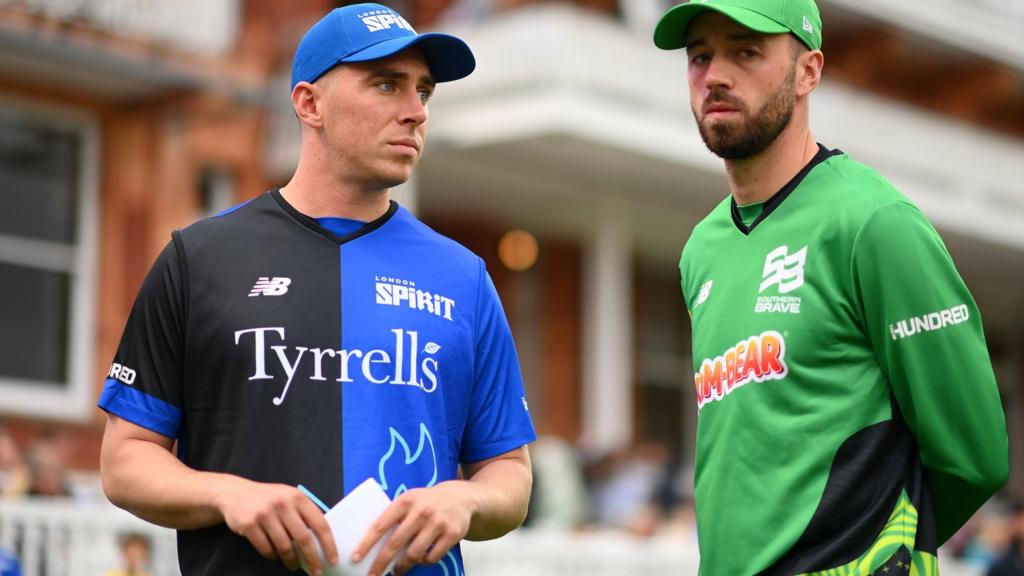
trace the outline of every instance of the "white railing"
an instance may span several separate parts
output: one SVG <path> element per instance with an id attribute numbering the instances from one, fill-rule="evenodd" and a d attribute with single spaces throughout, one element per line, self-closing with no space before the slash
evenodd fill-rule
<path id="1" fill-rule="evenodd" d="M 99 576 L 119 566 L 118 537 L 129 532 L 141 533 L 150 537 L 153 546 L 151 576 L 178 576 L 174 531 L 144 522 L 106 503 L 79 504 L 69 500 L 49 499 L 45 500 L 0 501 L 0 548 L 17 551 L 21 557 L 23 576 Z M 467 542 L 462 545 L 468 575 L 477 576 L 687 576 L 697 574 L 698 556 L 694 539 L 685 537 L 642 540 L 611 532 L 574 533 L 548 529 L 521 529 L 499 540 L 483 543 Z M 980 576 L 982 571 L 942 559 L 942 576 Z"/>
<path id="2" fill-rule="evenodd" d="M 56 20 L 80 22 L 117 34 L 162 42 L 185 51 L 208 55 L 220 54 L 233 46 L 240 27 L 242 6 L 239 0 L 0 0 L 0 6 L 23 6 Z"/>

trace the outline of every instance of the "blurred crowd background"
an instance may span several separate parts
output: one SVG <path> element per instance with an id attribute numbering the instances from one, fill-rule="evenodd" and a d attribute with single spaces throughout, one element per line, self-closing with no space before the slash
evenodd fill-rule
<path id="1" fill-rule="evenodd" d="M 478 70 L 466 80 L 440 87 L 431 105 L 429 144 L 416 176 L 394 196 L 433 227 L 483 256 L 510 318 L 540 439 L 533 448 L 536 484 L 526 531 L 616 538 L 672 548 L 692 560 L 696 549 L 692 499 L 693 442 L 696 422 L 689 326 L 678 283 L 677 256 L 694 224 L 728 193 L 720 161 L 702 147 L 690 114 L 683 55 L 654 49 L 650 31 L 670 0 L 407 0 L 387 2 L 420 29 L 440 28 L 465 38 L 477 54 Z M 139 284 L 173 230 L 287 182 L 298 156 L 298 129 L 287 94 L 293 48 L 309 25 L 341 2 L 307 0 L 0 0 L 0 495 L 0 574 L 90 574 L 165 574 L 161 558 L 173 558 L 173 542 L 126 520 L 99 521 L 108 514 L 98 479 L 98 452 L 105 417 L 94 406 Z M 812 98 L 812 127 L 819 140 L 877 168 L 913 199 L 935 223 L 980 306 L 1011 436 L 1011 476 L 1008 485 L 942 550 L 958 574 L 1024 574 L 1024 449 L 1024 179 L 1024 0 L 932 0 L 925 6 L 900 0 L 818 0 L 824 23 L 825 81 Z"/>

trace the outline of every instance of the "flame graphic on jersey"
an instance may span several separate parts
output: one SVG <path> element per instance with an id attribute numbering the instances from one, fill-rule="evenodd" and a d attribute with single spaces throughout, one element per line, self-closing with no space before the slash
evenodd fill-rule
<path id="1" fill-rule="evenodd" d="M 436 452 L 433 441 L 428 429 L 424 423 L 420 423 L 418 445 L 414 453 L 402 434 L 393 427 L 389 427 L 390 443 L 389 448 L 379 462 L 379 482 L 383 490 L 393 499 L 410 490 L 404 481 L 392 489 L 392 485 L 388 481 L 387 470 L 391 470 L 393 481 L 397 477 L 415 477 L 417 470 L 412 467 L 423 459 L 430 462 L 432 471 L 430 480 L 421 487 L 429 487 L 436 484 L 438 473 Z M 465 576 L 453 551 L 449 551 L 438 565 L 444 576 Z M 429 446 L 429 457 L 425 457 L 425 452 Z M 421 565 L 416 573 L 427 567 Z M 401 447 L 399 458 L 394 458 Z M 401 466 L 405 466 L 405 470 L 401 470 Z"/>
<path id="2" fill-rule="evenodd" d="M 421 485 L 428 488 L 437 482 L 437 459 L 432 438 L 425 424 L 420 422 L 419 429 L 419 443 L 415 453 L 411 451 L 408 443 L 402 435 L 393 427 L 389 427 L 390 439 L 390 447 L 379 462 L 379 481 L 382 488 L 393 500 L 409 489 L 407 485 L 403 482 L 393 489 L 387 478 L 386 468 L 390 468 L 395 472 L 395 466 L 386 466 L 396 453 L 396 448 L 400 446 L 404 455 L 402 462 L 409 471 L 405 474 L 398 473 L 393 476 L 406 477 L 414 476 L 416 471 L 411 468 L 424 456 L 425 448 L 429 446 L 429 460 L 432 465 L 432 475 L 427 483 Z"/>

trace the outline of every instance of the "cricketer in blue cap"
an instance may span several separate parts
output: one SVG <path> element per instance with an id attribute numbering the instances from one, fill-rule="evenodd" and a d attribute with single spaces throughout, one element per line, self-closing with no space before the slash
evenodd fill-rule
<path id="1" fill-rule="evenodd" d="M 447 34 L 437 33 L 418 34 L 400 14 L 382 4 L 364 3 L 335 8 L 311 28 L 299 44 L 293 62 L 291 85 L 293 89 L 300 81 L 313 82 L 338 64 L 377 60 L 396 54 L 412 46 L 419 48 L 426 57 L 433 79 L 437 82 L 454 81 L 468 76 L 475 69 L 475 59 L 470 49 L 461 39 Z"/>

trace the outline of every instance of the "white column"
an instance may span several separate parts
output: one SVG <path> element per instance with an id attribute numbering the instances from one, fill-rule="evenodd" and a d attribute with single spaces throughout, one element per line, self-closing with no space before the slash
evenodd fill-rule
<path id="1" fill-rule="evenodd" d="M 418 191 L 417 178 L 414 172 L 409 179 L 404 183 L 391 189 L 391 193 L 390 197 L 400 205 L 413 214 L 417 216 L 418 200 Z"/>
<path id="2" fill-rule="evenodd" d="M 609 202 L 599 207 L 589 235 L 585 240 L 582 276 L 583 322 L 582 387 L 583 421 L 582 441 L 585 448 L 599 453 L 627 445 L 631 441 L 633 405 L 632 280 L 631 249 L 626 211 Z"/>

